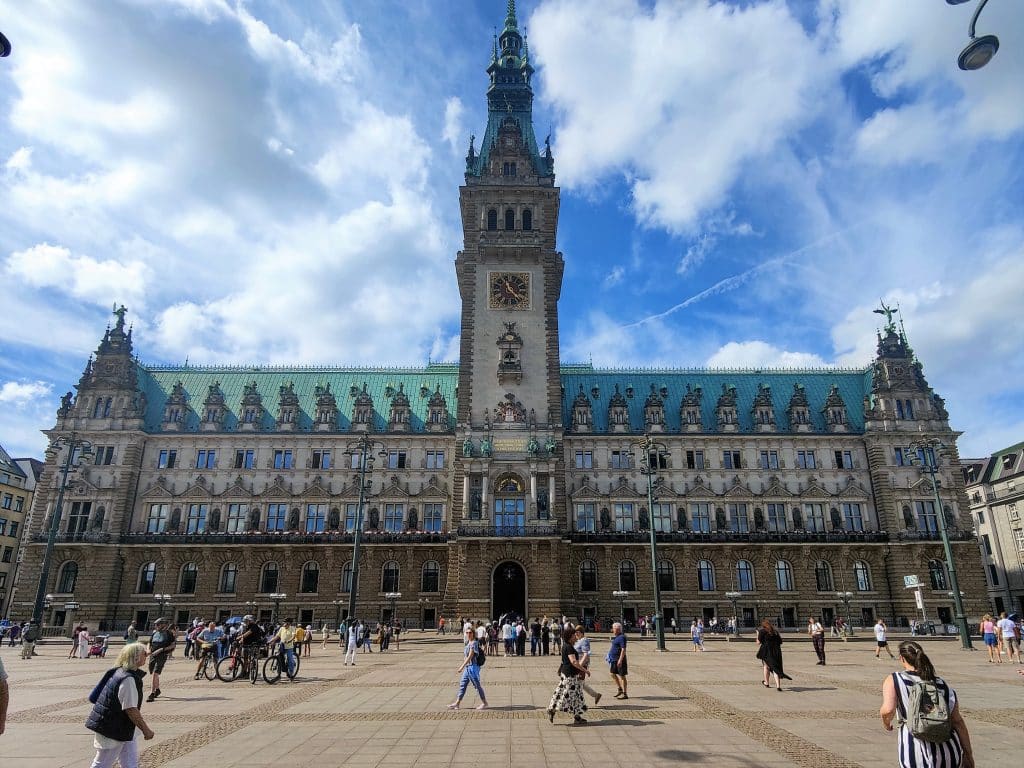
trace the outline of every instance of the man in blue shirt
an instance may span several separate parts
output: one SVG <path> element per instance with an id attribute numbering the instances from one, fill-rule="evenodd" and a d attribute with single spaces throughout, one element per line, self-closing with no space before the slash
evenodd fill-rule
<path id="1" fill-rule="evenodd" d="M 627 686 L 627 677 L 628 671 L 626 653 L 626 637 L 623 631 L 623 625 L 619 622 L 615 622 L 612 627 L 613 637 L 606 659 L 610 666 L 611 677 L 619 689 L 614 698 L 623 699 L 628 699 Z"/>

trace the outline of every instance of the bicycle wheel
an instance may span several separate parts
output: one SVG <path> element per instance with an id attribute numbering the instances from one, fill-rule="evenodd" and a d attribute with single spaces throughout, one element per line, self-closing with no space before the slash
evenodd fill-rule
<path id="1" fill-rule="evenodd" d="M 217 678 L 223 682 L 231 682 L 237 679 L 241 671 L 241 663 L 234 655 L 230 655 L 223 658 L 217 663 L 215 671 Z"/>
<path id="2" fill-rule="evenodd" d="M 289 679 L 293 680 L 297 677 L 300 665 L 300 657 L 297 655 L 295 655 L 294 660 L 294 665 L 290 672 L 290 674 L 286 668 L 286 673 Z"/>
<path id="3" fill-rule="evenodd" d="M 211 655 L 207 655 L 203 663 L 201 671 L 204 677 L 208 680 L 212 681 L 216 675 L 216 663 Z"/>
<path id="4" fill-rule="evenodd" d="M 248 661 L 249 666 L 248 669 L 249 677 L 251 684 L 255 685 L 259 677 L 259 657 L 253 654 Z"/>
<path id="5" fill-rule="evenodd" d="M 272 655 L 264 661 L 262 674 L 265 681 L 269 684 L 275 684 L 281 678 L 281 668 L 277 655 Z"/>

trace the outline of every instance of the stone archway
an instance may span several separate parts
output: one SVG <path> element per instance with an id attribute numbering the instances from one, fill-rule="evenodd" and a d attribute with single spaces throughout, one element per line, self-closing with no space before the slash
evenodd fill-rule
<path id="1" fill-rule="evenodd" d="M 492 574 L 491 619 L 498 620 L 502 615 L 511 613 L 524 619 L 527 615 L 527 593 L 526 572 L 522 565 L 517 562 L 509 560 L 499 563 L 495 568 Z"/>

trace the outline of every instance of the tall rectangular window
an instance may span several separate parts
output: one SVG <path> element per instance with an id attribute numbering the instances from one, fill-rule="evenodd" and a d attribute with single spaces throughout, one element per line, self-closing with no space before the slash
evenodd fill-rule
<path id="1" fill-rule="evenodd" d="M 404 504 L 400 503 L 386 503 L 384 514 L 384 530 L 394 532 L 399 532 L 402 530 L 404 514 Z"/>
<path id="2" fill-rule="evenodd" d="M 767 519 L 767 527 L 769 532 L 784 532 L 787 530 L 786 519 L 786 508 L 784 504 L 776 503 L 769 503 L 766 505 Z"/>
<path id="3" fill-rule="evenodd" d="M 836 469 L 853 469 L 852 451 L 836 450 L 834 453 Z"/>
<path id="4" fill-rule="evenodd" d="M 595 503 L 576 503 L 576 531 L 592 533 L 596 530 Z"/>
<path id="5" fill-rule="evenodd" d="M 406 468 L 406 452 L 399 450 L 392 450 L 388 452 L 387 463 L 387 467 L 390 469 L 402 469 Z"/>
<path id="6" fill-rule="evenodd" d="M 245 449 L 247 450 L 236 450 L 235 457 L 234 468 L 239 469 L 253 469 L 255 466 L 255 450 Z"/>
<path id="7" fill-rule="evenodd" d="M 894 447 L 894 458 L 896 466 L 905 466 L 907 463 L 903 447 Z"/>
<path id="8" fill-rule="evenodd" d="M 814 450 L 797 450 L 797 467 L 804 469 L 816 469 L 816 460 Z"/>
<path id="9" fill-rule="evenodd" d="M 423 531 L 432 532 L 441 532 L 443 527 L 444 505 L 440 503 L 425 503 L 423 506 L 423 513 L 421 527 Z"/>
<path id="10" fill-rule="evenodd" d="M 426 469 L 445 469 L 445 452 L 440 450 L 438 451 L 427 451 L 426 456 Z"/>
<path id="11" fill-rule="evenodd" d="M 0 501 L 0 508 L 9 510 L 12 509 L 13 503 L 13 494 L 5 493 L 2 498 L 2 501 Z"/>
<path id="12" fill-rule="evenodd" d="M 158 461 L 158 468 L 168 468 L 166 469 L 174 468 L 176 464 L 177 451 L 172 449 L 159 450 Z"/>
<path id="13" fill-rule="evenodd" d="M 1016 547 L 1019 552 L 1024 552 L 1024 529 L 1018 528 L 1013 529 L 1013 535 Z"/>
<path id="14" fill-rule="evenodd" d="M 673 508 L 671 504 L 654 503 L 652 506 L 652 523 L 656 532 L 670 532 L 673 530 L 672 521 L 672 514 Z"/>
<path id="15" fill-rule="evenodd" d="M 248 504 L 237 503 L 228 505 L 228 511 L 226 533 L 240 533 L 245 531 L 248 517 Z"/>
<path id="16" fill-rule="evenodd" d="M 864 523 L 860 503 L 842 503 L 842 509 L 844 530 L 852 532 L 860 532 L 864 530 Z"/>
<path id="17" fill-rule="evenodd" d="M 741 455 L 739 451 L 731 450 L 723 451 L 722 463 L 723 469 L 741 469 Z"/>
<path id="18" fill-rule="evenodd" d="M 936 511 L 934 502 L 929 500 L 927 501 L 915 501 L 915 508 L 917 517 L 918 529 L 925 532 L 934 533 L 938 533 L 938 524 Z"/>
<path id="19" fill-rule="evenodd" d="M 293 452 L 289 449 L 280 449 L 274 451 L 274 461 L 273 465 L 275 469 L 293 469 Z"/>
<path id="20" fill-rule="evenodd" d="M 314 450 L 312 453 L 311 467 L 314 469 L 322 469 L 326 470 L 331 468 L 331 451 L 326 449 L 319 450 Z"/>
<path id="21" fill-rule="evenodd" d="M 2 562 L 7 563 L 12 562 L 13 556 L 13 546 L 6 546 L 3 550 L 2 558 Z"/>
<path id="22" fill-rule="evenodd" d="M 817 504 L 810 503 L 804 504 L 805 530 L 812 532 L 826 532 L 825 510 L 823 504 Z"/>
<path id="23" fill-rule="evenodd" d="M 592 451 L 575 451 L 575 467 L 578 469 L 589 469 L 593 467 L 593 456 Z"/>
<path id="24" fill-rule="evenodd" d="M 704 454 L 704 450 L 686 450 L 686 465 L 688 469 L 704 470 L 705 466 Z"/>
<path id="25" fill-rule="evenodd" d="M 990 582 L 992 586 L 999 586 L 1000 584 L 997 565 L 993 564 L 989 564 L 987 568 Z M 6 563 L 9 559 L 5 559 Z M 6 558 L 6 551 L 5 553 L 5 558 Z"/>
<path id="26" fill-rule="evenodd" d="M 610 451 L 609 462 L 610 468 L 617 469 L 628 469 L 632 467 L 631 460 L 632 455 L 629 451 L 617 450 Z"/>
<path id="27" fill-rule="evenodd" d="M 663 451 L 650 451 L 647 457 L 648 467 L 655 469 L 668 469 L 670 465 L 669 454 Z"/>
<path id="28" fill-rule="evenodd" d="M 216 451 L 211 449 L 201 449 L 197 451 L 196 469 L 215 469 Z"/>
<path id="29" fill-rule="evenodd" d="M 69 515 L 68 524 L 68 533 L 73 534 L 83 533 L 86 531 L 92 503 L 87 501 L 85 502 L 76 502 L 72 503 Z"/>
<path id="30" fill-rule="evenodd" d="M 167 525 L 169 508 L 169 504 L 152 504 L 150 506 L 146 531 L 149 533 L 161 533 L 165 531 Z"/>
<path id="31" fill-rule="evenodd" d="M 306 533 L 319 533 L 325 530 L 327 514 L 327 504 L 307 504 L 306 517 Z"/>
<path id="32" fill-rule="evenodd" d="M 205 532 L 208 512 L 208 506 L 205 504 L 190 504 L 188 508 L 188 514 L 186 526 L 186 533 L 192 534 Z"/>
<path id="33" fill-rule="evenodd" d="M 356 529 L 356 521 L 358 510 L 358 503 L 346 503 L 345 520 L 345 531 L 348 533 L 353 533 Z"/>
<path id="34" fill-rule="evenodd" d="M 983 547 L 986 555 L 992 555 L 993 551 L 989 534 L 983 534 L 982 539 Z"/>
<path id="35" fill-rule="evenodd" d="M 0 518 L 0 536 L 6 535 L 6 530 L 8 522 L 7 518 Z"/>
<path id="36" fill-rule="evenodd" d="M 775 450 L 764 450 L 760 452 L 760 468 L 766 470 L 777 470 L 779 467 L 778 452 Z"/>
<path id="37" fill-rule="evenodd" d="M 747 510 L 747 505 L 744 503 L 727 504 L 728 511 L 730 531 L 736 533 L 749 533 L 749 520 Z"/>
<path id="38" fill-rule="evenodd" d="M 99 446 L 95 449 L 94 464 L 97 465 L 109 465 L 113 463 L 114 447 L 112 446 Z"/>
<path id="39" fill-rule="evenodd" d="M 24 509 L 25 498 L 21 496 L 16 496 L 14 503 L 14 512 L 22 512 Z M 1011 519 L 1015 519 L 1013 516 Z"/>
<path id="40" fill-rule="evenodd" d="M 287 510 L 287 504 L 267 504 L 267 521 L 266 528 L 267 532 L 280 531 L 286 530 Z"/>
<path id="41" fill-rule="evenodd" d="M 633 503 L 613 503 L 615 530 L 619 532 L 632 532 L 634 527 L 633 508 Z"/>
<path id="42" fill-rule="evenodd" d="M 691 527 L 694 532 L 707 533 L 711 532 L 711 511 L 709 503 L 690 503 L 691 523 Z"/>

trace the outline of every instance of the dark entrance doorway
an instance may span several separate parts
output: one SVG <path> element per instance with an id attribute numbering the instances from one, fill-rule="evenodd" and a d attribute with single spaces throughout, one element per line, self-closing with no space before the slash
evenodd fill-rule
<path id="1" fill-rule="evenodd" d="M 496 620 L 504 614 L 511 613 L 526 619 L 526 575 L 522 566 L 515 562 L 508 561 L 500 564 L 495 568 L 492 578 L 492 591 L 491 618 Z"/>

